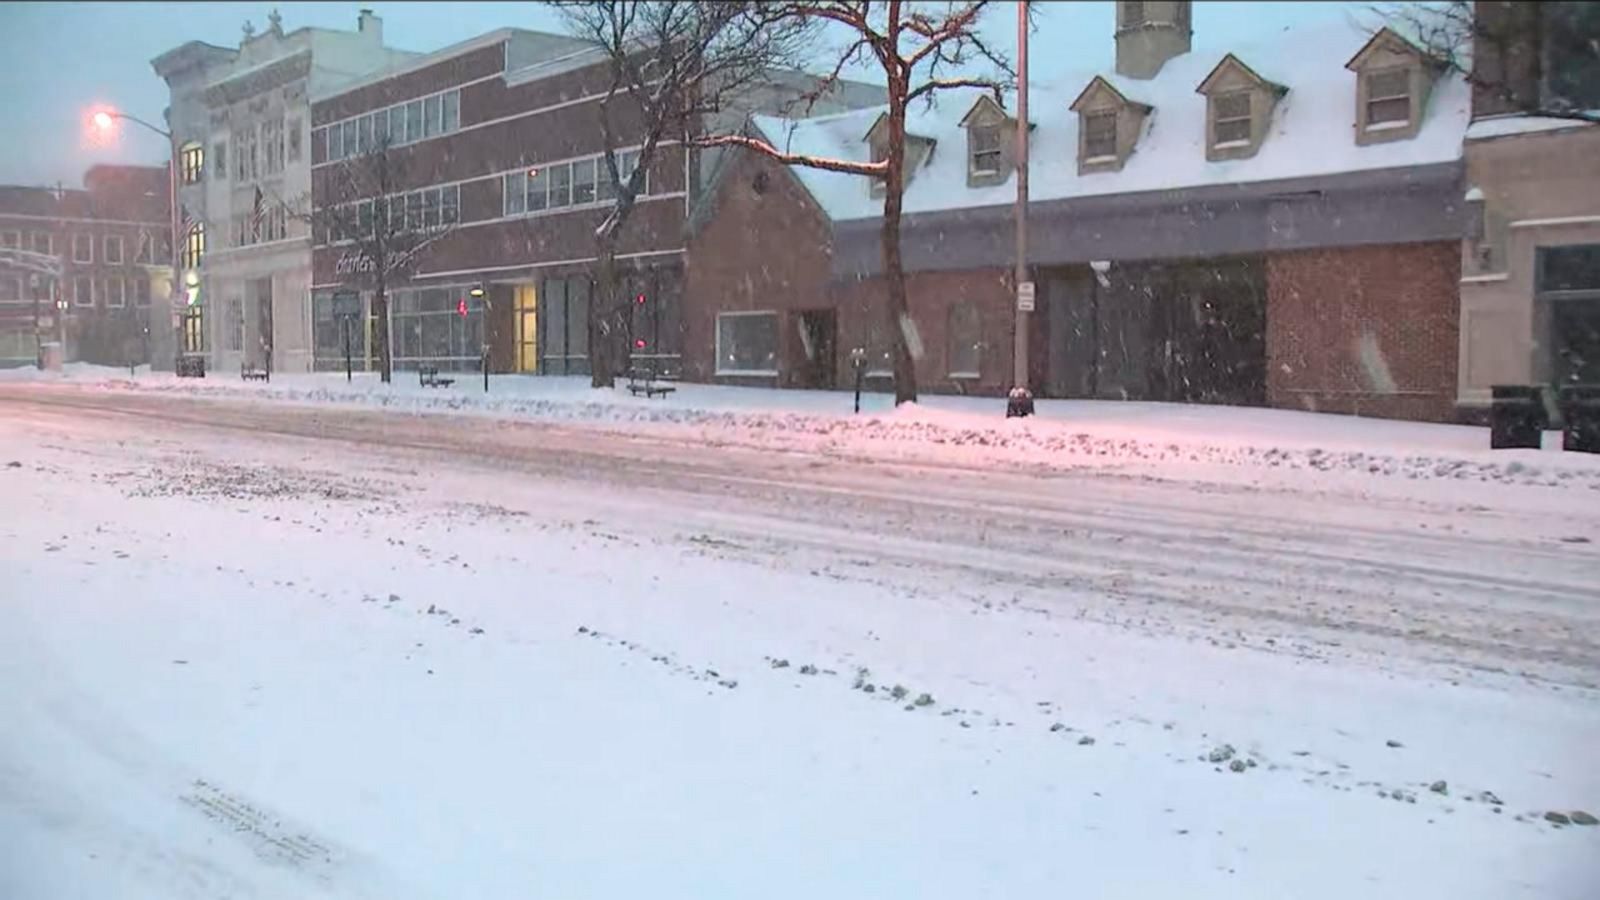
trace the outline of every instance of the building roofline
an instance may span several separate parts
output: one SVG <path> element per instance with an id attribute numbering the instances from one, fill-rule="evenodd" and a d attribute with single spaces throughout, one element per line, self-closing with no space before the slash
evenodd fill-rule
<path id="1" fill-rule="evenodd" d="M 503 43 L 518 34 L 544 34 L 533 30 L 508 27 L 501 27 L 442 48 L 412 57 L 399 64 L 382 68 L 353 81 L 344 83 L 326 92 L 310 97 L 311 103 L 318 103 L 338 98 L 378 83 L 408 74 L 468 53 Z"/>

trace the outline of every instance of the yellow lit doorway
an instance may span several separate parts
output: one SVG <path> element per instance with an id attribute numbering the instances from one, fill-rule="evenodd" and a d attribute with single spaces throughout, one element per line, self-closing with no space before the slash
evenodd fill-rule
<path id="1" fill-rule="evenodd" d="M 531 284 L 519 284 L 514 286 L 514 308 L 517 321 L 518 348 L 517 359 L 517 371 L 523 373 L 537 373 L 538 350 L 537 345 L 537 307 L 535 286 Z"/>

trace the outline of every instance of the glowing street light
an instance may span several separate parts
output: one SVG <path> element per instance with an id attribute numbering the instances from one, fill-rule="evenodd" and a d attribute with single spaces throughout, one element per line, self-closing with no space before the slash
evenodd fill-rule
<path id="1" fill-rule="evenodd" d="M 114 127 L 114 117 L 108 112 L 101 110 L 93 114 L 92 121 L 95 127 L 103 131 L 111 131 Z"/>

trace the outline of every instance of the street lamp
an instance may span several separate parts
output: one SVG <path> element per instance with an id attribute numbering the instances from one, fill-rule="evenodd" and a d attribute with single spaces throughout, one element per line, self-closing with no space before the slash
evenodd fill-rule
<path id="1" fill-rule="evenodd" d="M 179 288 L 182 283 L 180 241 L 180 216 L 178 194 L 178 182 L 179 150 L 176 139 L 171 131 L 161 128 L 135 116 L 110 109 L 99 109 L 92 114 L 91 122 L 101 133 L 110 136 L 115 129 L 117 120 L 124 120 L 141 126 L 167 140 L 169 147 L 169 218 L 171 262 L 171 277 L 169 297 L 173 307 L 175 348 L 174 373 L 180 369 L 179 362 L 183 354 L 183 338 L 176 301 Z"/>

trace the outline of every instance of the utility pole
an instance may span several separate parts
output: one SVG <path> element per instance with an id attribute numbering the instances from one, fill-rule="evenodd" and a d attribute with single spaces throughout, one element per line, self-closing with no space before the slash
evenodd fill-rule
<path id="1" fill-rule="evenodd" d="M 1014 214 L 1016 238 L 1014 282 L 1016 307 L 1015 312 L 1013 358 L 1013 386 L 1008 396 L 1007 417 L 1029 416 L 1033 411 L 1033 400 L 1029 384 L 1029 314 L 1033 311 L 1035 300 L 1035 287 L 1028 274 L 1027 253 L 1027 221 L 1029 157 L 1028 78 L 1028 1 L 1017 2 L 1017 121 L 1014 152 L 1017 171 L 1017 189 Z"/>

